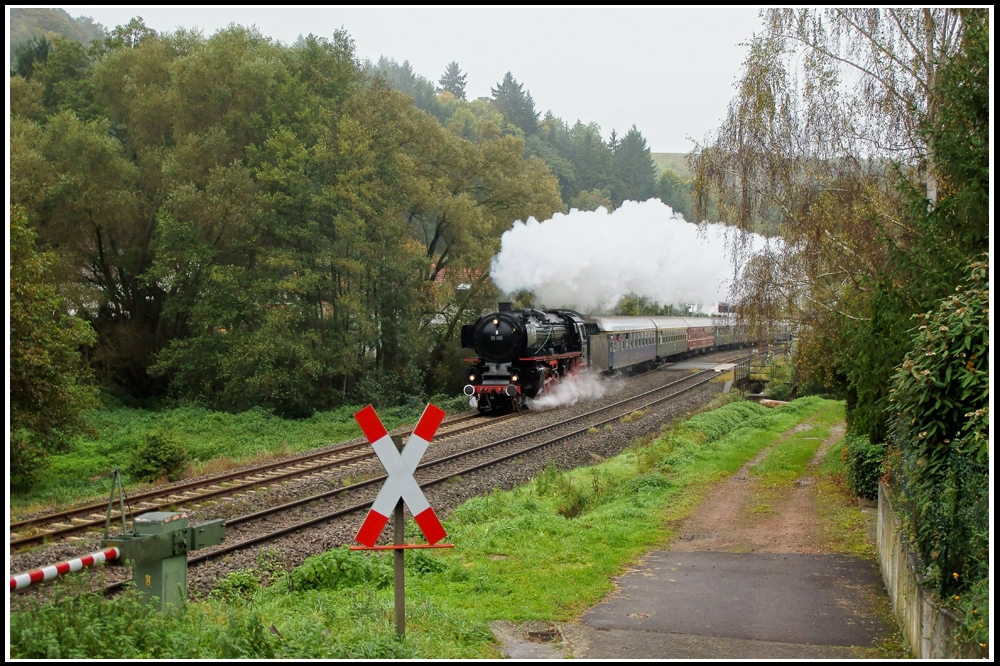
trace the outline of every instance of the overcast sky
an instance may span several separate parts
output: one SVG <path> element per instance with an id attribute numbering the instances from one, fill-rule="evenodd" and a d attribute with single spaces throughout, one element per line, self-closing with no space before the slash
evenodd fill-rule
<path id="1" fill-rule="evenodd" d="M 540 112 L 549 110 L 571 124 L 578 119 L 599 124 L 605 137 L 615 128 L 621 134 L 635 123 L 654 152 L 689 152 L 693 146 L 689 137 L 700 141 L 721 122 L 746 53 L 745 43 L 762 27 L 755 8 L 651 8 L 647 7 L 513 8 L 301 8 L 109 7 L 63 6 L 71 16 L 89 16 L 109 29 L 139 15 L 158 32 L 197 27 L 207 36 L 231 23 L 256 27 L 264 34 L 290 45 L 301 33 L 328 37 L 341 26 L 354 38 L 358 58 L 409 60 L 416 72 L 436 82 L 449 62 L 455 59 L 467 75 L 467 95 L 472 98 L 488 95 L 508 70 L 531 93 Z"/>

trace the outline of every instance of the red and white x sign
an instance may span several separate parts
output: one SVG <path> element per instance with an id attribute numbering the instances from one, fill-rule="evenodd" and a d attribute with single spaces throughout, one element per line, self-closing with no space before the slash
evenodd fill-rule
<path id="1" fill-rule="evenodd" d="M 389 475 L 356 536 L 356 541 L 368 547 L 374 546 L 400 498 L 404 501 L 427 540 L 432 545 L 444 538 L 447 534 L 413 476 L 415 470 L 446 413 L 430 403 L 423 413 L 402 452 L 398 451 L 372 406 L 367 406 L 354 416 Z"/>

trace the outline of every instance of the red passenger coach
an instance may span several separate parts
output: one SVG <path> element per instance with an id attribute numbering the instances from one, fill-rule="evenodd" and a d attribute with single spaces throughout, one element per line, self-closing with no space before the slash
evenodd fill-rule
<path id="1" fill-rule="evenodd" d="M 690 326 L 688 329 L 688 351 L 698 351 L 703 352 L 715 345 L 715 339 L 714 326 L 710 325 L 706 326 Z"/>

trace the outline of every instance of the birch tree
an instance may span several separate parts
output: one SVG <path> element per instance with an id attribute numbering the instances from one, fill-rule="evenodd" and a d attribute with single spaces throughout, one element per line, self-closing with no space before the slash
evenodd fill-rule
<path id="1" fill-rule="evenodd" d="M 941 73 L 962 49 L 967 21 L 982 19 L 974 10 L 856 8 L 852 9 L 775 9 L 764 12 L 764 31 L 754 38 L 724 124 L 698 147 L 692 159 L 699 219 L 711 203 L 717 205 L 719 217 L 739 230 L 762 233 L 772 239 L 765 252 L 754 257 L 746 234 L 732 234 L 735 284 L 731 297 L 750 326 L 762 334 L 775 315 L 795 320 L 802 334 L 800 367 L 825 383 L 839 382 L 847 386 L 849 406 L 884 402 L 885 384 L 902 347 L 907 317 L 927 303 L 933 291 L 952 280 L 955 265 L 976 248 L 934 241 L 951 233 L 940 217 L 929 217 L 941 200 L 943 168 L 936 157 L 933 131 L 945 99 L 940 82 Z M 869 339 L 864 349 L 851 349 L 844 336 Z M 895 299 L 892 317 L 885 317 L 884 300 Z M 855 357 L 848 362 L 836 361 L 849 353 Z"/>

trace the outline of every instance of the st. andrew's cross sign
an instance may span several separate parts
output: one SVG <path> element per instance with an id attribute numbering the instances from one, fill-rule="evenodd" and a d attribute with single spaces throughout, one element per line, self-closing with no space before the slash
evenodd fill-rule
<path id="1" fill-rule="evenodd" d="M 406 504 L 429 544 L 433 545 L 445 537 L 446 533 L 440 522 L 413 476 L 415 470 L 443 419 L 446 412 L 429 403 L 404 448 L 399 452 L 371 404 L 354 415 L 356 419 L 389 475 L 354 540 L 370 548 L 376 543 L 400 499 Z"/>

